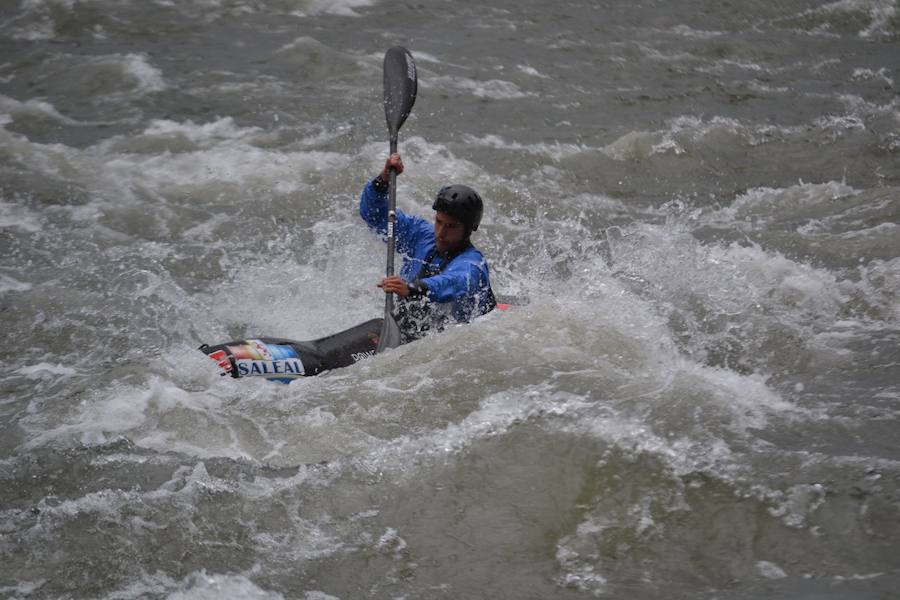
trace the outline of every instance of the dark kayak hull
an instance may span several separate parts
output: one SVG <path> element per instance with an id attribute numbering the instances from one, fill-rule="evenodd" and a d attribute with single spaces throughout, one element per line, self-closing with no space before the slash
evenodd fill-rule
<path id="1" fill-rule="evenodd" d="M 288 383 L 299 378 L 317 375 L 324 371 L 348 366 L 374 355 L 383 322 L 380 318 L 371 320 L 344 331 L 316 340 L 304 341 L 267 337 L 250 338 L 213 345 L 204 344 L 199 349 L 218 363 L 223 375 L 229 375 L 234 378 L 257 377 Z"/>
<path id="2" fill-rule="evenodd" d="M 341 332 L 317 340 L 301 341 L 271 337 L 254 337 L 213 345 L 204 344 L 199 349 L 218 363 L 222 376 L 229 375 L 234 378 L 261 377 L 270 380 L 289 383 L 295 379 L 317 375 L 325 371 L 349 366 L 375 354 L 384 320 L 378 317 Z M 507 296 L 497 296 L 497 309 L 502 311 L 528 303 L 527 297 Z"/>

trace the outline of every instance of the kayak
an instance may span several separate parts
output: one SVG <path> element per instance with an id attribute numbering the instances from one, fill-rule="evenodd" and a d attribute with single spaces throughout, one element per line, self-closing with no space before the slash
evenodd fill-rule
<path id="1" fill-rule="evenodd" d="M 224 375 L 229 375 L 234 378 L 257 377 L 287 383 L 299 378 L 316 375 L 324 371 L 348 366 L 374 355 L 384 319 L 377 318 L 340 332 L 317 340 L 301 341 L 280 338 L 262 337 L 231 341 L 214 345 L 203 344 L 199 349 L 216 362 Z"/>
<path id="2" fill-rule="evenodd" d="M 236 340 L 213 345 L 203 344 L 199 349 L 217 363 L 222 375 L 234 378 L 259 377 L 277 382 L 288 383 L 300 378 L 314 376 L 329 370 L 350 366 L 375 354 L 383 324 L 383 318 L 376 318 L 335 334 L 315 340 L 301 341 L 271 337 L 258 337 Z M 527 303 L 527 299 L 498 297 L 497 310 L 506 311 L 515 304 Z"/>

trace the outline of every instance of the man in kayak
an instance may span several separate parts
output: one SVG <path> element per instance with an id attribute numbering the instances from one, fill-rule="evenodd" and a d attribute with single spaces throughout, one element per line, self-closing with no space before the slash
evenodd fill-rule
<path id="1" fill-rule="evenodd" d="M 431 331 L 440 331 L 449 321 L 465 322 L 491 311 L 497 304 L 490 286 L 488 266 L 482 254 L 470 241 L 471 234 L 478 229 L 483 211 L 483 200 L 472 188 L 462 185 L 449 185 L 437 192 L 432 208 L 436 211 L 433 225 L 422 218 L 408 215 L 398 210 L 396 216 L 395 234 L 398 251 L 406 256 L 399 276 L 386 277 L 377 285 L 386 292 L 397 294 L 397 322 L 406 342 L 419 338 Z M 404 171 L 400 154 L 391 154 L 379 175 L 367 183 L 361 195 L 360 214 L 368 225 L 383 235 L 387 233 L 389 172 L 393 168 L 398 175 Z"/>
<path id="2" fill-rule="evenodd" d="M 479 226 L 483 211 L 483 201 L 475 191 L 465 185 L 452 185 L 440 189 L 433 203 L 435 214 L 434 223 L 397 211 L 395 229 L 397 248 L 406 257 L 400 275 L 384 278 L 377 286 L 398 296 L 395 316 L 404 343 L 419 338 L 431 331 L 440 331 L 449 321 L 467 322 L 492 310 L 497 304 L 490 286 L 488 267 L 482 254 L 471 243 L 470 236 Z M 373 319 L 355 327 L 321 339 L 305 341 L 268 337 L 237 340 L 221 344 L 201 346 L 201 350 L 217 362 L 223 374 L 238 378 L 257 376 L 287 383 L 295 379 L 350 365 L 375 353 L 383 319 Z M 399 174 L 404 170 L 400 154 L 392 154 L 377 177 L 367 183 L 360 200 L 360 213 L 369 226 L 385 235 L 387 227 L 389 173 L 392 168 Z"/>

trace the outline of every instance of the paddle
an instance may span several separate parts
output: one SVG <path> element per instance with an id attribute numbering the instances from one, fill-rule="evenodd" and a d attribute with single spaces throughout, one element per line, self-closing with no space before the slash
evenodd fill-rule
<path id="1" fill-rule="evenodd" d="M 390 154 L 396 153 L 398 145 L 398 132 L 410 113 L 416 98 L 417 88 L 417 80 L 415 63 L 411 54 L 407 49 L 398 46 L 388 49 L 385 55 L 383 69 L 384 104 L 386 120 L 390 138 Z M 396 204 L 396 171 L 392 168 L 389 175 L 389 198 L 387 232 L 387 257 L 386 278 L 394 275 Z M 398 347 L 401 343 L 401 335 L 393 313 L 393 293 L 386 293 L 384 321 L 375 353 Z"/>

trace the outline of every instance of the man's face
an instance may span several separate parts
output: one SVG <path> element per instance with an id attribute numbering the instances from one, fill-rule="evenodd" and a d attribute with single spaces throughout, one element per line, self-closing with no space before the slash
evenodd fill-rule
<path id="1" fill-rule="evenodd" d="M 442 253 L 450 252 L 459 248 L 464 243 L 465 229 L 462 221 L 446 213 L 436 211 L 435 215 L 434 230 L 436 246 L 437 250 Z"/>

